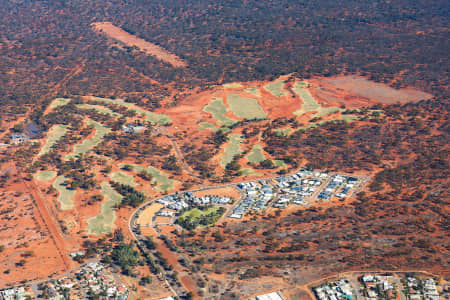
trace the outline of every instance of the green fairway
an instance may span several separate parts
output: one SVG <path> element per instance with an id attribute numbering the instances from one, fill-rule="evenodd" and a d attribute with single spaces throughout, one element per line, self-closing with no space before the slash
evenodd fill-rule
<path id="1" fill-rule="evenodd" d="M 236 120 L 233 120 L 225 115 L 227 111 L 228 111 L 226 106 L 224 105 L 223 100 L 222 98 L 216 98 L 212 100 L 203 108 L 203 111 L 207 112 L 212 114 L 215 119 L 216 119 L 218 124 L 228 126 L 233 124 L 237 122 Z"/>
<path id="2" fill-rule="evenodd" d="M 302 108 L 294 112 L 295 115 L 301 115 L 306 113 L 310 111 L 316 111 L 321 107 L 319 103 L 316 101 L 307 88 L 307 84 L 303 82 L 296 82 L 293 87 L 294 92 L 300 97 L 303 102 Z"/>
<path id="3" fill-rule="evenodd" d="M 106 127 L 99 123 L 90 119 L 89 118 L 86 122 L 88 126 L 93 126 L 95 130 L 94 136 L 92 138 L 84 140 L 81 144 L 79 144 L 75 145 L 72 154 L 69 154 L 64 157 L 66 161 L 79 155 L 82 155 L 93 149 L 96 146 L 102 141 L 103 137 L 111 131 L 110 128 Z"/>
<path id="4" fill-rule="evenodd" d="M 134 181 L 134 177 L 128 174 L 121 172 L 115 172 L 109 175 L 109 176 L 112 180 L 121 184 L 130 185 L 128 186 L 136 187 L 137 185 Z"/>
<path id="5" fill-rule="evenodd" d="M 285 162 L 282 160 L 274 160 L 274 164 L 278 167 L 283 168 L 287 166 Z"/>
<path id="6" fill-rule="evenodd" d="M 231 134 L 229 138 L 228 145 L 225 149 L 224 151 L 224 155 L 221 160 L 221 166 L 225 169 L 226 165 L 232 161 L 234 156 L 240 154 L 241 152 L 240 145 L 242 141 L 242 138 L 240 134 Z"/>
<path id="7" fill-rule="evenodd" d="M 279 129 L 274 129 L 274 133 L 275 132 L 279 135 L 288 136 L 292 129 L 290 128 L 277 128 Z"/>
<path id="8" fill-rule="evenodd" d="M 57 190 L 59 194 L 57 199 L 59 202 L 61 206 L 61 210 L 68 210 L 73 208 L 74 206 L 73 198 L 76 192 L 75 190 L 71 190 L 67 189 L 64 183 L 67 179 L 66 177 L 62 176 L 58 176 L 53 183 L 53 187 Z"/>
<path id="9" fill-rule="evenodd" d="M 67 104 L 71 101 L 71 99 L 61 98 L 56 98 L 50 103 L 49 107 L 52 109 L 54 109 L 60 106 L 63 106 Z"/>
<path id="10" fill-rule="evenodd" d="M 266 90 L 273 95 L 273 96 L 278 97 L 286 96 L 288 93 L 284 90 L 283 86 L 285 82 L 284 80 L 277 80 L 275 81 L 270 83 L 264 86 L 265 91 Z"/>
<path id="11" fill-rule="evenodd" d="M 230 83 L 222 85 L 226 88 L 240 88 L 243 86 L 239 83 Z"/>
<path id="12" fill-rule="evenodd" d="M 250 163 L 259 163 L 264 160 L 266 159 L 266 158 L 263 152 L 262 146 L 259 144 L 255 144 L 251 150 L 245 157 Z"/>
<path id="13" fill-rule="evenodd" d="M 318 112 L 311 116 L 314 118 L 316 117 L 320 117 L 331 114 L 336 113 L 343 110 L 337 107 L 320 107 L 318 110 Z"/>
<path id="14" fill-rule="evenodd" d="M 267 115 L 261 107 L 256 99 L 250 98 L 244 98 L 237 94 L 230 93 L 227 98 L 227 102 L 230 109 L 237 117 L 245 119 L 256 119 L 254 118 L 263 119 L 267 117 Z"/>
<path id="15" fill-rule="evenodd" d="M 215 131 L 219 130 L 219 128 L 215 126 L 215 125 L 208 122 L 203 122 L 199 123 L 199 131 L 206 130 L 210 130 L 215 132 Z"/>
<path id="16" fill-rule="evenodd" d="M 54 171 L 42 171 L 35 174 L 34 173 L 34 178 L 40 181 L 49 181 L 56 177 L 57 173 Z"/>
<path id="17" fill-rule="evenodd" d="M 134 111 L 138 114 L 145 116 L 147 121 L 148 121 L 154 124 L 163 125 L 171 122 L 171 121 L 170 117 L 164 114 L 159 114 L 151 112 L 148 111 L 134 105 L 134 104 L 123 101 L 125 100 L 119 99 L 109 99 L 96 97 L 92 97 L 93 100 L 105 103 L 124 106 L 125 107 L 130 110 Z"/>
<path id="18" fill-rule="evenodd" d="M 113 189 L 108 182 L 101 182 L 101 193 L 105 196 L 106 200 L 102 202 L 101 207 L 101 212 L 96 216 L 87 220 L 88 224 L 87 228 L 88 230 L 88 234 L 93 234 L 97 235 L 105 233 L 110 233 L 114 227 L 114 223 L 116 218 L 114 206 L 122 201 L 122 196 Z"/>
<path id="19" fill-rule="evenodd" d="M 261 97 L 261 94 L 259 89 L 257 88 L 248 88 L 243 91 L 253 95 L 257 97 Z"/>
<path id="20" fill-rule="evenodd" d="M 48 137 L 44 145 L 38 154 L 38 157 L 48 153 L 57 142 L 66 134 L 68 126 L 60 125 L 55 125 L 49 130 L 48 135 Z"/>
<path id="21" fill-rule="evenodd" d="M 101 106 L 102 105 L 83 104 L 77 104 L 77 107 L 83 109 L 93 109 L 102 114 L 106 114 L 113 117 L 118 118 L 120 118 L 122 115 L 113 111 L 107 107 Z"/>
<path id="22" fill-rule="evenodd" d="M 258 172 L 257 173 L 254 169 L 248 168 L 244 168 L 240 170 L 241 175 L 250 176 L 255 176 L 255 177 L 259 176 L 263 176 L 265 174 Z"/>
<path id="23" fill-rule="evenodd" d="M 138 173 L 143 171 L 147 172 L 153 176 L 152 182 L 156 184 L 156 185 L 155 189 L 160 192 L 165 192 L 174 189 L 174 185 L 178 181 L 169 179 L 169 175 L 166 173 L 155 168 L 151 166 L 150 166 L 146 168 L 142 166 L 133 164 L 129 164 L 133 169 L 133 171 Z M 119 164 L 119 168 L 123 168 L 126 164 Z"/>

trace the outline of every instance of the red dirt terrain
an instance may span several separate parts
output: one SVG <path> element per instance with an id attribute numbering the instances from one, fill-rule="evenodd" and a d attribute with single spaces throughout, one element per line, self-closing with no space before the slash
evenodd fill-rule
<path id="1" fill-rule="evenodd" d="M 163 48 L 157 45 L 144 40 L 133 35 L 116 26 L 109 22 L 99 22 L 91 24 L 95 30 L 103 34 L 128 46 L 135 46 L 150 55 L 154 56 L 160 60 L 170 64 L 174 67 L 178 68 L 182 67 L 186 67 L 186 63 L 175 55 L 169 52 Z"/>
<path id="2" fill-rule="evenodd" d="M 407 102 L 417 102 L 421 100 L 426 100 L 431 99 L 433 95 L 411 88 L 395 89 L 384 84 L 371 81 L 359 76 L 338 76 L 326 78 L 315 78 L 307 81 L 312 84 L 310 91 L 318 100 L 330 103 L 343 104 L 349 107 L 355 107 L 377 103 L 387 104 L 391 104 Z"/>

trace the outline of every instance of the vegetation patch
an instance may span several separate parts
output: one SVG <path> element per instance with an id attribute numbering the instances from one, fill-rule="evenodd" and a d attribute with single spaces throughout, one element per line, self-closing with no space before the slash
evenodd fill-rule
<path id="1" fill-rule="evenodd" d="M 292 130 L 291 128 L 277 128 L 279 129 L 275 129 L 274 132 L 275 132 L 279 135 L 287 136 Z"/>
<path id="2" fill-rule="evenodd" d="M 267 117 L 266 113 L 264 111 L 261 107 L 256 99 L 250 98 L 241 97 L 241 96 L 237 94 L 230 93 L 227 98 L 227 102 L 229 107 L 236 116 L 240 118 L 247 119 L 263 119 Z"/>
<path id="3" fill-rule="evenodd" d="M 120 99 L 114 99 L 116 100 L 111 99 L 95 97 L 92 97 L 93 100 L 105 103 L 118 105 L 123 106 L 130 110 L 134 111 L 138 114 L 145 116 L 147 121 L 148 121 L 154 124 L 163 125 L 171 122 L 171 121 L 170 117 L 164 114 L 153 113 L 138 107 L 131 103 L 125 102 L 124 100 Z"/>
<path id="4" fill-rule="evenodd" d="M 93 234 L 97 235 L 105 233 L 110 233 L 114 227 L 114 223 L 116 218 L 115 213 L 115 206 L 121 202 L 122 196 L 114 190 L 108 182 L 101 182 L 101 193 L 106 197 L 106 201 L 102 202 L 101 207 L 101 212 L 96 216 L 89 219 L 87 228 L 89 234 Z"/>
<path id="5" fill-rule="evenodd" d="M 109 176 L 112 180 L 121 184 L 130 185 L 128 186 L 136 187 L 137 185 L 134 181 L 134 177 L 128 174 L 121 172 L 115 172 L 111 174 Z"/>
<path id="6" fill-rule="evenodd" d="M 67 188 L 65 184 L 65 182 L 69 179 L 64 176 L 58 176 L 53 183 L 53 187 L 57 190 L 59 194 L 57 199 L 59 202 L 61 206 L 61 210 L 68 210 L 73 208 L 74 204 L 73 199 L 72 199 L 76 192 L 76 190 L 72 190 Z"/>
<path id="7" fill-rule="evenodd" d="M 36 180 L 43 181 L 49 181 L 56 177 L 57 173 L 54 171 L 43 171 L 35 174 L 34 177 Z"/>
<path id="8" fill-rule="evenodd" d="M 240 134 L 231 134 L 229 138 L 228 145 L 228 146 L 224 151 L 224 155 L 221 160 L 221 166 L 225 169 L 226 165 L 232 161 L 235 155 L 237 155 L 241 153 L 240 145 L 242 141 L 242 138 Z"/>
<path id="9" fill-rule="evenodd" d="M 109 115 L 113 117 L 120 118 L 122 115 L 113 111 L 107 107 L 101 106 L 102 105 L 83 104 L 77 104 L 77 107 L 83 109 L 91 109 L 95 110 L 100 113 Z"/>
<path id="10" fill-rule="evenodd" d="M 294 115 L 301 115 L 306 113 L 310 111 L 316 111 L 321 107 L 319 103 L 316 101 L 307 88 L 307 83 L 303 82 L 296 82 L 292 88 L 295 93 L 300 97 L 303 102 L 301 109 L 298 110 L 294 112 Z"/>
<path id="11" fill-rule="evenodd" d="M 133 164 L 128 165 L 132 167 L 133 171 L 139 173 L 144 171 L 151 175 L 152 177 L 152 182 L 156 184 L 156 185 L 155 189 L 160 192 L 165 192 L 174 189 L 174 184 L 178 181 L 169 179 L 169 175 L 166 173 L 155 168 L 151 166 L 150 166 L 146 168 L 142 166 Z M 119 167 L 122 168 L 128 164 L 119 164 Z"/>
<path id="12" fill-rule="evenodd" d="M 210 207 L 201 209 L 197 208 L 192 209 L 185 212 L 177 219 L 177 223 L 183 227 L 189 230 L 194 229 L 198 226 L 205 227 L 214 225 L 218 221 L 225 211 L 225 208 L 221 207 L 214 206 Z"/>
<path id="13" fill-rule="evenodd" d="M 264 160 L 266 159 L 266 158 L 263 152 L 262 146 L 259 144 L 255 144 L 251 150 L 245 157 L 250 163 L 259 163 Z"/>
<path id="14" fill-rule="evenodd" d="M 241 175 L 249 176 L 253 176 L 257 177 L 265 175 L 262 173 L 258 172 L 251 168 L 244 168 L 240 170 Z"/>
<path id="15" fill-rule="evenodd" d="M 220 129 L 213 124 L 208 122 L 202 122 L 200 123 L 199 124 L 199 131 L 206 130 L 210 130 L 215 132 L 216 131 Z"/>
<path id="16" fill-rule="evenodd" d="M 230 126 L 238 121 L 231 119 L 225 115 L 228 110 L 226 106 L 224 105 L 223 100 L 222 98 L 216 98 L 212 100 L 203 108 L 203 111 L 207 112 L 212 114 L 214 118 L 219 122 L 216 122 L 220 125 Z"/>
<path id="17" fill-rule="evenodd" d="M 285 82 L 284 80 L 276 80 L 264 86 L 265 91 L 266 90 L 273 95 L 273 96 L 278 97 L 286 96 L 287 94 L 286 90 L 284 90 L 283 86 Z"/>
<path id="18" fill-rule="evenodd" d="M 86 122 L 88 126 L 93 126 L 95 130 L 95 133 L 93 137 L 85 140 L 80 144 L 75 145 L 72 154 L 66 155 L 65 160 L 70 160 L 71 158 L 75 158 L 76 156 L 85 154 L 86 153 L 99 144 L 102 140 L 104 136 L 110 132 L 110 128 L 106 127 L 99 123 L 90 119 L 89 118 Z"/>
<path id="19" fill-rule="evenodd" d="M 259 89 L 257 88 L 248 88 L 244 90 L 244 92 L 249 93 L 257 97 L 261 97 L 261 94 Z"/>
<path id="20" fill-rule="evenodd" d="M 38 157 L 48 153 L 57 142 L 66 134 L 67 130 L 68 127 L 64 125 L 55 125 L 49 130 L 48 135 L 48 137 L 44 145 L 38 154 Z"/>
<path id="21" fill-rule="evenodd" d="M 341 109 L 337 107 L 321 107 L 317 110 L 319 111 L 312 116 L 313 118 L 320 117 L 327 115 L 336 113 L 341 111 L 343 109 Z"/>
<path id="22" fill-rule="evenodd" d="M 63 98 L 56 98 L 50 103 L 49 107 L 52 109 L 54 109 L 60 106 L 63 106 L 67 104 L 71 101 L 71 99 Z"/>
<path id="23" fill-rule="evenodd" d="M 276 166 L 280 168 L 283 168 L 287 166 L 285 162 L 282 160 L 275 160 L 273 161 Z"/>

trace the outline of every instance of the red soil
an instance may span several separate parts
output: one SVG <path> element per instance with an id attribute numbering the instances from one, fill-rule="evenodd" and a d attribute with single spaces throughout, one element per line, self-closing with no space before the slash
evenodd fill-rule
<path id="1" fill-rule="evenodd" d="M 411 88 L 395 89 L 384 84 L 371 81 L 359 76 L 336 76 L 338 77 L 320 78 L 316 78 L 308 80 L 312 85 L 310 91 L 319 102 L 327 102 L 339 105 L 344 104 L 349 107 L 358 107 L 374 103 L 391 104 L 399 102 L 416 102 L 423 100 L 431 99 L 433 95 Z"/>
<path id="2" fill-rule="evenodd" d="M 175 55 L 169 52 L 163 48 L 157 45 L 144 40 L 133 35 L 116 26 L 109 22 L 99 22 L 91 24 L 94 28 L 96 30 L 108 36 L 129 46 L 135 46 L 139 48 L 148 54 L 152 55 L 161 60 L 170 64 L 175 67 L 185 67 L 186 63 Z"/>

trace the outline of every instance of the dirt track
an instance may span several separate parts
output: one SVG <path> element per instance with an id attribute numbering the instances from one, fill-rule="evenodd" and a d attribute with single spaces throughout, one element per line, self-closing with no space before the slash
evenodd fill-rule
<path id="1" fill-rule="evenodd" d="M 64 265 L 64 270 L 66 271 L 70 269 L 71 263 L 66 251 L 63 238 L 60 234 L 47 209 L 44 201 L 38 191 L 38 187 L 33 186 L 34 184 L 23 181 L 24 185 L 29 191 L 36 203 L 37 208 L 42 219 L 49 232 L 51 238 L 54 242 L 58 252 Z"/>

